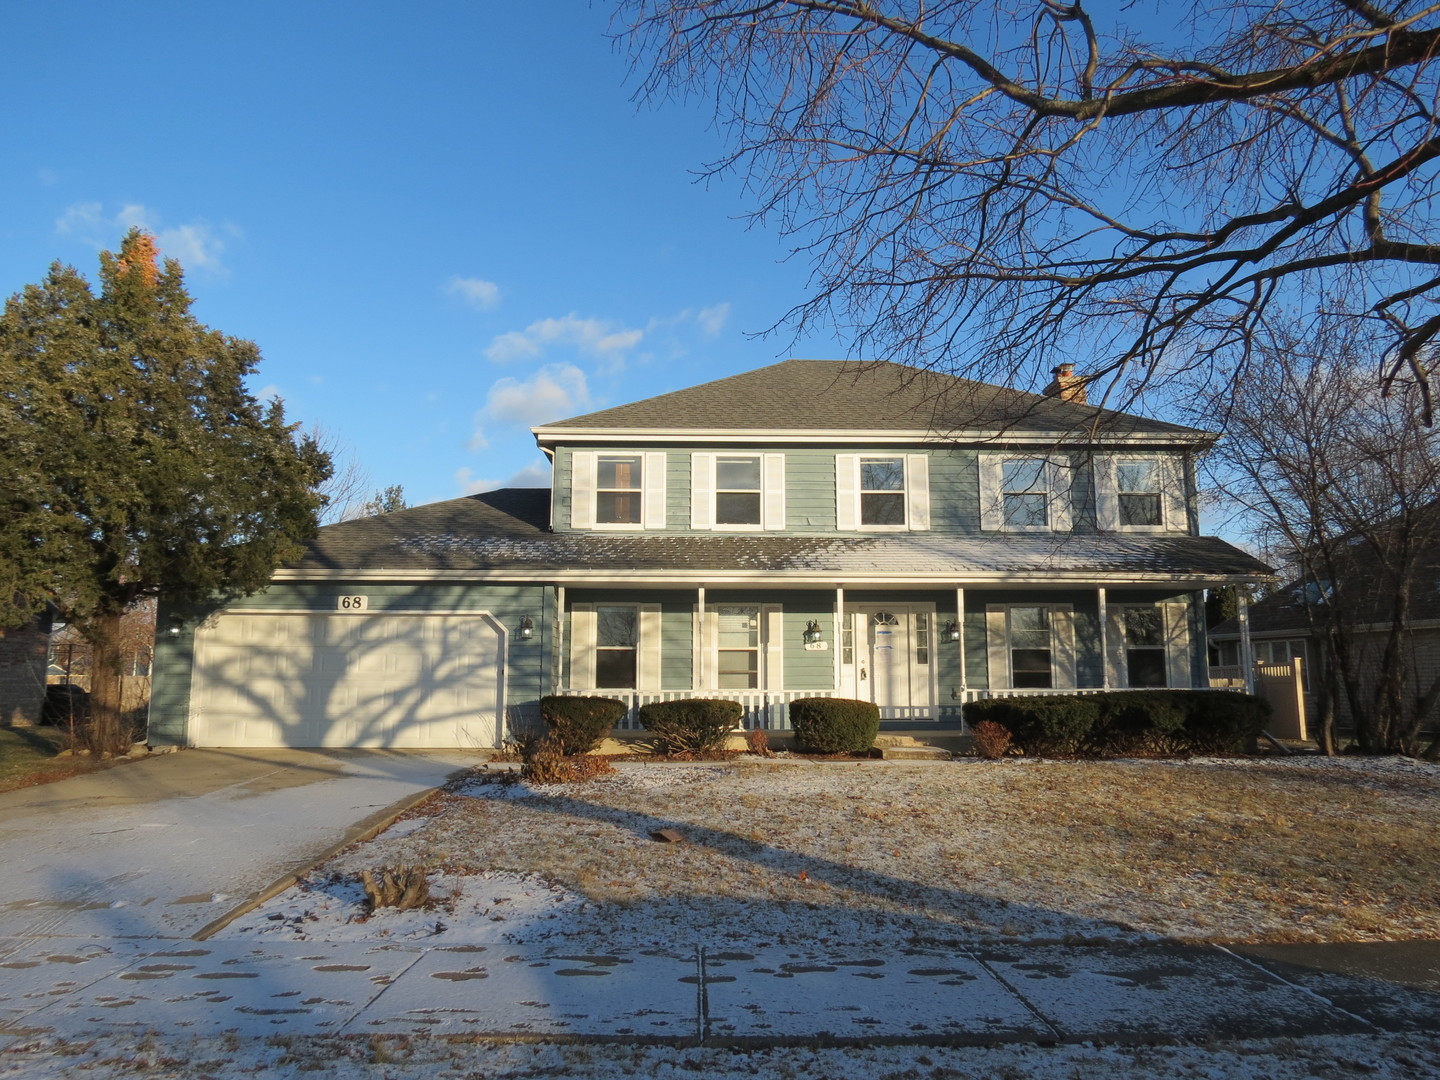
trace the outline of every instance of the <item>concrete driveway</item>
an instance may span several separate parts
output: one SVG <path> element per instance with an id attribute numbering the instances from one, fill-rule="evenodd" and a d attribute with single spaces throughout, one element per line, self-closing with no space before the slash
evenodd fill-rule
<path id="1" fill-rule="evenodd" d="M 186 938 L 278 878 L 357 833 L 389 807 L 443 783 L 450 774 L 483 758 L 467 751 L 311 750 L 277 749 L 191 750 L 149 758 L 55 783 L 0 795 L 0 959 L 44 938 Z"/>

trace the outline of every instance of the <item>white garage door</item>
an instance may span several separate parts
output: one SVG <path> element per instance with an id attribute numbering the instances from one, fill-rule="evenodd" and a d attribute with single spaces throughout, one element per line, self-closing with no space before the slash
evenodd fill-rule
<path id="1" fill-rule="evenodd" d="M 491 618 L 480 616 L 273 614 L 233 614 L 220 614 L 197 632 L 190 718 L 191 743 L 202 746 L 387 747 L 499 747 L 503 664 L 503 634 Z"/>

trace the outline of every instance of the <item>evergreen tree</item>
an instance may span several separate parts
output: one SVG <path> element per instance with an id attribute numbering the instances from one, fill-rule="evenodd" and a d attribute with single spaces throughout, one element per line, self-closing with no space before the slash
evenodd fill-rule
<path id="1" fill-rule="evenodd" d="M 313 534 L 322 499 L 315 489 L 330 472 L 329 457 L 285 420 L 280 402 L 260 403 L 244 386 L 260 359 L 256 345 L 209 329 L 195 320 L 178 262 L 158 264 L 153 238 L 132 229 L 117 254 L 101 253 L 99 293 L 73 268 L 54 263 L 44 281 L 10 298 L 0 318 L 0 602 L 0 625 L 16 625 L 49 605 L 95 649 L 92 679 L 92 743 L 113 750 L 126 738 L 119 715 L 120 618 L 137 600 L 161 594 L 173 603 L 201 603 L 254 592 Z"/>

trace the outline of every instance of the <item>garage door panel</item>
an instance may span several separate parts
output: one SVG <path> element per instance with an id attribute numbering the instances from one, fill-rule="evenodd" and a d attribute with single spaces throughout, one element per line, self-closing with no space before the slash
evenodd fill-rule
<path id="1" fill-rule="evenodd" d="M 233 613 L 219 616 L 199 632 L 192 700 L 192 740 L 198 745 L 374 746 L 379 747 L 496 746 L 504 640 L 492 621 L 478 616 L 285 616 Z"/>

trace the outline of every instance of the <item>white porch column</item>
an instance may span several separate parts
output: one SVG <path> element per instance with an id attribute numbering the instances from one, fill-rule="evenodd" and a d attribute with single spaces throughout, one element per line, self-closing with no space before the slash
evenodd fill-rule
<path id="1" fill-rule="evenodd" d="M 553 669 L 555 692 L 558 693 L 560 689 L 565 686 L 564 672 L 565 642 L 565 604 L 566 590 L 564 585 L 555 585 L 556 605 L 556 618 L 554 634 L 554 650 Z"/>
<path id="2" fill-rule="evenodd" d="M 692 682 L 694 689 L 705 689 L 706 662 L 705 649 L 706 595 L 705 586 L 697 586 L 697 597 L 696 616 L 693 634 Z"/>
<path id="3" fill-rule="evenodd" d="M 957 607 L 956 626 L 959 636 L 957 641 L 960 683 L 959 690 L 962 703 L 968 686 L 965 645 L 965 591 L 963 587 L 956 586 L 956 603 Z"/>
<path id="4" fill-rule="evenodd" d="M 1099 645 L 1102 676 L 1102 689 L 1110 690 L 1109 671 L 1109 657 L 1107 635 L 1108 626 L 1107 599 L 1107 589 L 1103 587 L 1097 587 L 1097 601 L 1099 632 Z"/>
<path id="5" fill-rule="evenodd" d="M 833 683 L 836 693 L 841 692 L 844 631 L 844 588 L 837 585 L 835 592 L 834 610 L 835 614 L 835 621 L 833 651 Z"/>
<path id="6" fill-rule="evenodd" d="M 1253 646 L 1250 631 L 1247 594 L 1237 585 L 1237 619 L 1240 630 L 1240 663 L 1247 693 L 1255 694 L 1255 666 Z"/>

